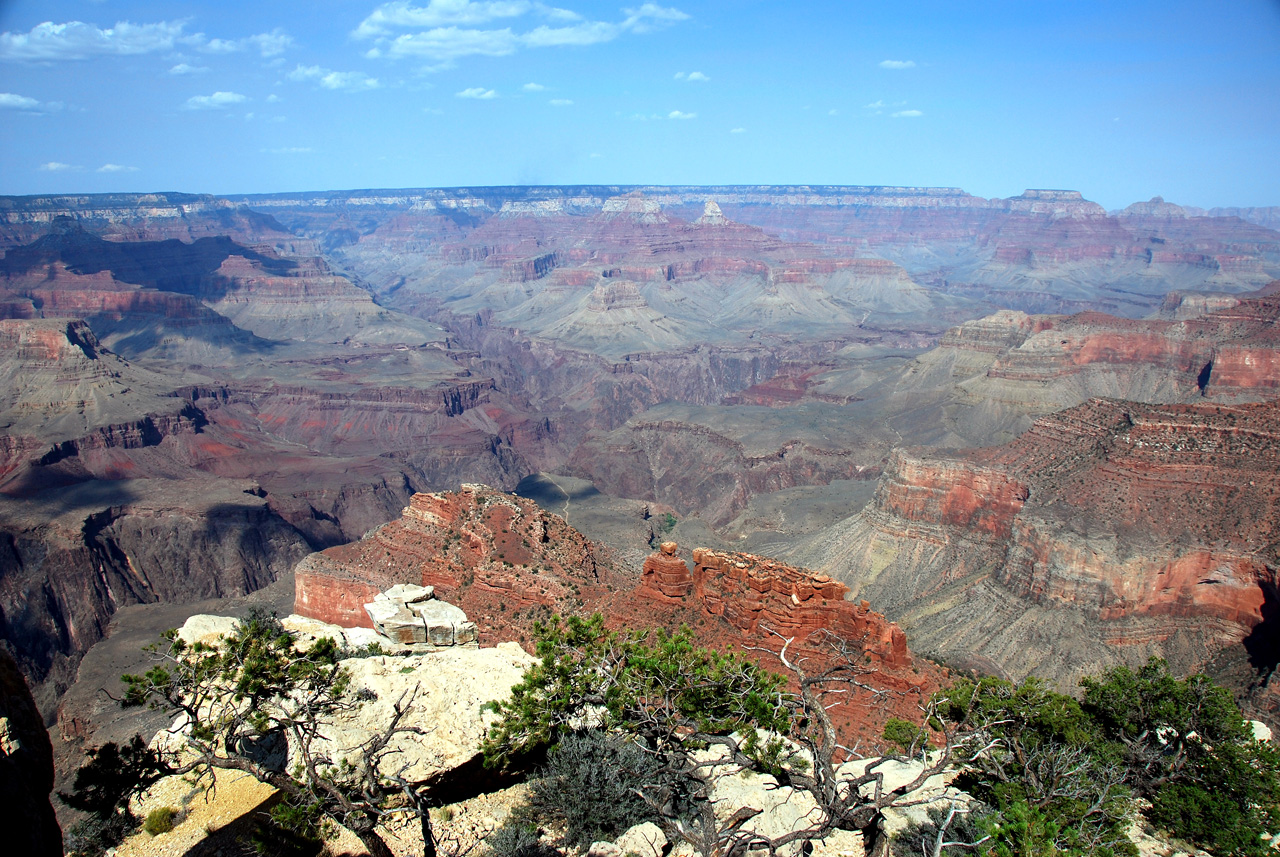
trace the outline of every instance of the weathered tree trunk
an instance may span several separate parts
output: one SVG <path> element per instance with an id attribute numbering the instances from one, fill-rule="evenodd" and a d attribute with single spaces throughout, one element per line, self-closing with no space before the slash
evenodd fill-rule
<path id="1" fill-rule="evenodd" d="M 424 857 L 437 857 L 437 848 L 433 830 L 430 818 L 430 812 L 424 805 L 420 809 L 420 813 L 424 853 Z"/>
<path id="2" fill-rule="evenodd" d="M 357 836 L 368 851 L 371 857 L 394 857 L 393 853 L 383 839 L 378 835 L 374 829 L 370 828 L 362 830 L 353 830 L 352 832 Z"/>

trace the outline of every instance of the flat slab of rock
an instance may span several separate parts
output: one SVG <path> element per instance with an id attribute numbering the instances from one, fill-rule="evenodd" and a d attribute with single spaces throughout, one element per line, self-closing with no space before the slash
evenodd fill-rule
<path id="1" fill-rule="evenodd" d="M 392 751 L 383 763 L 394 771 L 407 764 L 406 778 L 419 782 L 475 759 L 489 727 L 497 717 L 486 704 L 506 697 L 536 659 L 514 643 L 505 643 L 493 648 L 478 649 L 455 647 L 421 655 L 351 658 L 342 663 L 352 674 L 354 688 L 371 690 L 377 698 L 334 720 L 324 731 L 323 747 L 317 747 L 317 752 L 329 752 L 339 759 L 384 727 L 397 700 L 414 700 L 402 724 L 422 728 L 424 735 L 401 734 L 392 741 Z"/>
<path id="2" fill-rule="evenodd" d="M 189 645 L 199 642 L 209 645 L 217 645 L 220 639 L 230 635 L 234 631 L 239 620 L 232 617 L 220 616 L 205 614 L 198 614 L 190 617 L 178 631 L 178 638 Z"/>

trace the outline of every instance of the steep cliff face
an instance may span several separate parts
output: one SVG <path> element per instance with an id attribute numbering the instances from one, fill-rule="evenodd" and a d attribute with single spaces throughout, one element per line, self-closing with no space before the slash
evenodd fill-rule
<path id="1" fill-rule="evenodd" d="M 60 507 L 53 509 L 44 500 L 6 500 L 0 514 L 0 630 L 32 684 L 39 707 L 51 718 L 59 695 L 72 682 L 80 656 L 103 635 L 113 612 L 123 605 L 161 601 L 183 602 L 250 592 L 272 582 L 311 550 L 302 535 L 273 513 L 264 499 L 246 492 L 254 486 L 207 481 L 197 493 L 190 484 L 135 482 L 93 483 L 62 491 Z"/>
<path id="2" fill-rule="evenodd" d="M 22 674 L 9 652 L 0 646 L 0 822 L 3 826 L 9 850 L 33 857 L 60 857 L 62 853 L 62 836 L 50 802 L 54 781 L 54 762 L 51 742 Z"/>
<path id="3" fill-rule="evenodd" d="M 880 483 L 874 504 L 815 546 L 802 558 L 848 582 L 854 592 L 874 599 L 912 634 L 917 646 L 947 658 L 972 657 L 1016 675 L 1036 671 L 1066 681 L 1098 667 L 1160 654 L 1184 669 L 1200 666 L 1219 649 L 1268 635 L 1256 632 L 1273 614 L 1280 557 L 1274 550 L 1280 528 L 1280 483 L 1277 478 L 1280 405 L 1152 405 L 1098 400 L 1037 420 L 1032 429 L 1010 445 L 953 453 L 896 451 Z M 1015 646 L 1018 634 L 1054 640 L 1047 649 Z M 1280 651 L 1250 651 L 1259 667 L 1273 665 Z"/>

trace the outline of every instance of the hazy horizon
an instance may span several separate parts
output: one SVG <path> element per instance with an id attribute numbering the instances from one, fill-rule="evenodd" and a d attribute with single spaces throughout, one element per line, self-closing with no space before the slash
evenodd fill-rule
<path id="1" fill-rule="evenodd" d="M 1155 196 L 1201 208 L 1280 205 L 1280 167 L 1273 152 L 1280 135 L 1280 3 L 1258 0 L 1218 8 L 1202 3 L 996 3 L 970 9 L 947 3 L 870 4 L 737 2 L 624 3 L 570 2 L 561 7 L 528 0 L 417 0 L 413 2 L 148 3 L 143 0 L 18 0 L 0 5 L 0 162 L 5 166 L 0 194 L 33 194 L 173 191 L 227 195 L 366 189 L 532 185 L 851 185 L 956 187 L 985 198 L 1015 196 L 1030 188 L 1072 189 L 1112 210 Z"/>

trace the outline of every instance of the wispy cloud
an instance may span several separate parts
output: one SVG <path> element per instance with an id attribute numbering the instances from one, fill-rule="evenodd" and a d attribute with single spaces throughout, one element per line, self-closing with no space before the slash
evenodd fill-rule
<path id="1" fill-rule="evenodd" d="M 240 39 L 229 39 L 213 38 L 198 44 L 199 49 L 207 53 L 218 54 L 228 54 L 255 50 L 264 58 L 278 57 L 294 45 L 294 40 L 281 29 L 276 27 L 272 32 L 254 35 Z M 203 33 L 193 37 L 198 40 L 203 40 Z"/>
<path id="2" fill-rule="evenodd" d="M 355 92 L 368 91 L 380 88 L 381 84 L 377 78 L 370 77 L 360 72 L 340 72 L 317 66 L 307 66 L 299 65 L 287 74 L 288 79 L 298 82 L 313 81 L 323 88 L 335 91 Z"/>
<path id="3" fill-rule="evenodd" d="M 181 47 L 192 47 L 208 53 L 230 53 L 255 49 L 262 57 L 275 57 L 293 46 L 293 38 L 280 29 L 240 39 L 209 38 L 202 33 L 185 33 L 186 22 L 180 20 L 141 24 L 122 21 L 105 29 L 89 23 L 74 21 L 62 23 L 44 22 L 25 32 L 0 32 L 0 59 L 39 61 L 83 60 L 103 56 L 128 56 L 171 51 Z"/>
<path id="4" fill-rule="evenodd" d="M 696 71 L 688 73 L 682 71 L 675 74 L 673 79 L 694 82 L 709 82 L 711 78 L 700 71 Z"/>
<path id="5" fill-rule="evenodd" d="M 365 18 L 352 34 L 356 38 L 366 39 L 385 35 L 397 29 L 422 28 L 433 28 L 459 25 L 474 26 L 488 23 L 497 19 L 518 17 L 534 10 L 534 3 L 521 0 L 497 0 L 493 2 L 472 2 L 468 0 L 429 0 L 426 6 L 416 7 L 402 0 L 382 4 Z"/>
<path id="6" fill-rule="evenodd" d="M 917 64 L 911 60 L 891 60 L 885 59 L 878 64 L 880 68 L 887 69 L 897 70 L 914 68 Z"/>
<path id="7" fill-rule="evenodd" d="M 42 164 L 38 168 L 38 170 L 52 172 L 79 171 L 82 167 L 54 161 L 50 161 Z"/>
<path id="8" fill-rule="evenodd" d="M 62 102 L 41 102 L 34 98 L 18 94 L 5 92 L 0 94 L 0 109 L 9 109 L 32 113 L 48 113 L 62 110 L 66 105 Z"/>
<path id="9" fill-rule="evenodd" d="M 140 169 L 135 166 L 129 166 L 110 163 L 106 163 L 95 170 L 100 173 L 117 173 L 136 172 Z"/>
<path id="10" fill-rule="evenodd" d="M 210 70 L 208 67 L 199 67 L 184 63 L 180 63 L 173 66 L 168 70 L 168 74 L 177 76 L 206 73 Z"/>
<path id="11" fill-rule="evenodd" d="M 923 112 L 917 109 L 908 109 L 906 110 L 898 111 L 891 114 L 892 117 L 897 118 L 913 118 L 923 116 Z"/>
<path id="12" fill-rule="evenodd" d="M 455 93 L 455 97 L 462 98 L 484 100 L 489 100 L 497 98 L 498 94 L 492 89 L 486 89 L 482 87 L 471 87 Z"/>
<path id="13" fill-rule="evenodd" d="M 262 57 L 274 57 L 284 53 L 293 46 L 294 40 L 281 29 L 277 28 L 268 33 L 264 33 L 251 36 L 246 40 L 250 45 L 257 49 Z"/>
<path id="14" fill-rule="evenodd" d="M 14 60 L 81 60 L 96 56 L 124 56 L 171 50 L 183 37 L 184 22 L 179 21 L 148 24 L 116 23 L 114 27 L 103 29 L 77 20 L 59 24 L 49 22 L 41 23 L 25 33 L 0 32 L 0 58 Z"/>
<path id="15" fill-rule="evenodd" d="M 278 148 L 262 149 L 262 152 L 271 154 L 284 155 L 305 154 L 314 152 L 313 147 L 282 147 Z"/>
<path id="16" fill-rule="evenodd" d="M 838 109 L 832 109 L 828 110 L 828 115 L 833 117 L 839 115 L 839 113 Z"/>
<path id="17" fill-rule="evenodd" d="M 522 90 L 529 92 L 541 92 L 545 90 L 546 86 L 533 82 L 523 84 Z"/>
<path id="18" fill-rule="evenodd" d="M 528 48 L 586 46 L 611 41 L 627 33 L 645 34 L 690 18 L 682 11 L 647 2 L 637 8 L 623 10 L 625 17 L 620 21 L 593 21 L 567 10 L 523 0 L 496 0 L 487 3 L 470 0 L 432 0 L 425 6 L 415 7 L 406 2 L 390 2 L 378 7 L 351 34 L 356 38 L 375 42 L 365 56 L 420 59 L 428 63 L 426 69 L 433 72 L 454 66 L 458 60 L 469 55 L 506 56 Z M 512 26 L 484 29 L 482 25 L 497 21 L 518 19 L 529 14 L 545 21 L 531 28 L 519 30 Z"/>
<path id="19" fill-rule="evenodd" d="M 675 120 L 687 120 L 696 118 L 697 114 L 695 113 L 688 113 L 677 110 L 673 110 L 668 114 L 667 118 Z"/>
<path id="20" fill-rule="evenodd" d="M 876 101 L 865 105 L 865 108 L 868 109 L 880 110 L 886 107 L 886 103 L 881 100 Z"/>
<path id="21" fill-rule="evenodd" d="M 734 134 L 739 134 L 746 133 L 746 129 L 742 127 L 736 127 L 731 129 L 729 133 Z"/>
<path id="22" fill-rule="evenodd" d="M 550 105 L 560 107 L 574 105 L 573 101 L 569 99 L 551 99 L 549 102 Z"/>
<path id="23" fill-rule="evenodd" d="M 217 91 L 210 95 L 191 96 L 184 105 L 184 109 L 192 110 L 225 109 L 233 105 L 247 101 L 248 97 L 242 94 L 226 91 Z"/>

